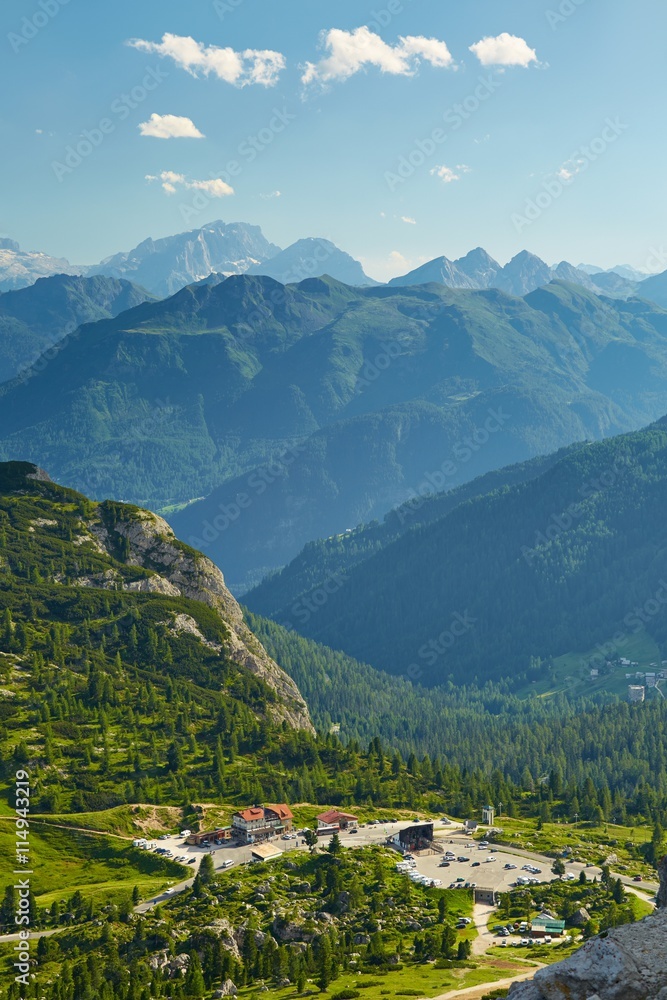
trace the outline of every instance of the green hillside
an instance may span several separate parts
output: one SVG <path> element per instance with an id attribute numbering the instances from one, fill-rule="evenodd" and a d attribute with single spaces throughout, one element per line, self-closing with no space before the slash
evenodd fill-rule
<path id="1" fill-rule="evenodd" d="M 375 521 L 327 538 L 309 542 L 297 557 L 282 570 L 271 574 L 243 597 L 243 603 L 254 612 L 281 620 L 288 620 L 293 607 L 329 579 L 342 579 L 352 566 L 365 560 L 418 525 L 430 524 L 447 514 L 464 501 L 538 477 L 569 453 L 584 445 L 576 444 L 551 454 L 487 473 L 461 486 L 445 492 L 425 492 L 386 514 L 381 522 Z"/>
<path id="2" fill-rule="evenodd" d="M 63 274 L 39 279 L 29 287 L 0 294 L 0 383 L 10 380 L 25 368 L 37 362 L 43 353 L 51 354 L 63 338 L 82 324 L 113 317 L 124 311 L 152 298 L 150 293 L 128 281 L 101 276 L 86 278 Z"/>
<path id="3" fill-rule="evenodd" d="M 383 670 L 429 685 L 447 682 L 483 684 L 488 679 L 512 678 L 515 690 L 533 681 L 553 683 L 549 659 L 579 652 L 582 668 L 598 667 L 603 676 L 610 660 L 619 668 L 634 635 L 646 633 L 664 658 L 666 649 L 667 541 L 662 515 L 667 477 L 667 425 L 662 421 L 646 430 L 577 449 L 532 480 L 464 501 L 439 520 L 411 530 L 347 570 L 335 586 L 327 586 L 323 577 L 312 591 L 279 609 L 275 617 L 301 632 Z M 627 688 L 623 672 L 619 689 Z"/>

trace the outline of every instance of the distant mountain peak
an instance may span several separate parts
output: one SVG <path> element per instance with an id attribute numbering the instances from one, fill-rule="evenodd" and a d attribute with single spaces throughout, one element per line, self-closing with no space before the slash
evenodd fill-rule
<path id="1" fill-rule="evenodd" d="M 89 269 L 88 273 L 130 278 L 156 295 L 165 296 L 173 294 L 185 286 L 202 280 L 214 273 L 226 275 L 245 272 L 253 265 L 273 257 L 280 252 L 280 248 L 266 240 L 259 226 L 242 223 L 227 223 L 217 220 L 199 228 L 170 236 L 155 239 L 148 237 L 131 250 L 113 255 Z"/>
<path id="2" fill-rule="evenodd" d="M 248 274 L 266 274 L 285 284 L 298 283 L 308 278 L 317 278 L 327 274 L 345 284 L 356 286 L 368 286 L 378 284 L 366 274 L 360 262 L 325 238 L 308 237 L 298 240 L 269 260 L 252 266 L 248 270 Z"/>

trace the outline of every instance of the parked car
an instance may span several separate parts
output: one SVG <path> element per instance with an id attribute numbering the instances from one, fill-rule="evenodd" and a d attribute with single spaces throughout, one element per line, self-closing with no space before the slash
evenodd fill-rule
<path id="1" fill-rule="evenodd" d="M 639 882 L 643 881 L 643 877 L 640 875 L 638 874 L 633 877 L 633 881 L 635 882 Z"/>
<path id="2" fill-rule="evenodd" d="M 472 863 L 471 867 L 481 867 L 480 862 L 476 862 L 478 861 Z"/>

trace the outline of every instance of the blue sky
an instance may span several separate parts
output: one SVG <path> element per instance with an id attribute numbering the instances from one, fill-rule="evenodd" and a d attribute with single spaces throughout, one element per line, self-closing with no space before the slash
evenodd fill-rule
<path id="1" fill-rule="evenodd" d="M 0 13 L 0 133 L 2 140 L 0 233 L 18 240 L 22 246 L 87 264 L 143 240 L 194 228 L 216 218 L 260 224 L 268 238 L 283 246 L 303 236 L 325 236 L 363 261 L 369 274 L 385 279 L 442 253 L 454 258 L 481 244 L 502 263 L 525 247 L 552 263 L 563 259 L 664 270 L 667 259 L 656 265 L 655 251 L 666 247 L 664 80 L 667 13 L 663 0 L 640 0 L 630 8 L 619 0 L 438 0 L 336 0 L 189 0 L 115 0 L 5 0 Z M 377 65 L 358 65 L 354 31 L 366 25 Z M 154 114 L 158 129 L 197 130 L 204 138 L 143 136 Z M 67 148 L 80 143 L 85 130 L 97 140 L 78 161 L 66 158 Z M 512 39 L 474 52 L 469 47 L 506 34 Z M 195 40 L 198 63 L 186 64 L 187 38 Z M 517 65 L 482 65 L 483 59 L 519 60 Z M 177 39 L 164 49 L 155 49 L 167 33 Z"/>

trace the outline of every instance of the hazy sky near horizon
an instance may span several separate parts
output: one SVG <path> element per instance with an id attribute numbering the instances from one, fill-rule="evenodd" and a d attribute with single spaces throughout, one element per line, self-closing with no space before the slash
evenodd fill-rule
<path id="1" fill-rule="evenodd" d="M 198 227 L 215 219 L 260 224 L 267 238 L 283 246 L 305 236 L 325 236 L 358 258 L 373 277 L 385 279 L 441 254 L 454 258 L 481 244 L 502 263 L 525 247 L 552 263 L 565 259 L 608 266 L 623 262 L 648 270 L 667 270 L 667 200 L 665 196 L 665 78 L 667 10 L 663 0 L 640 0 L 631 6 L 618 0 L 416 0 L 189 0 L 115 0 L 6 0 L 0 11 L 1 234 L 18 240 L 22 247 L 89 264 L 141 241 Z"/>

